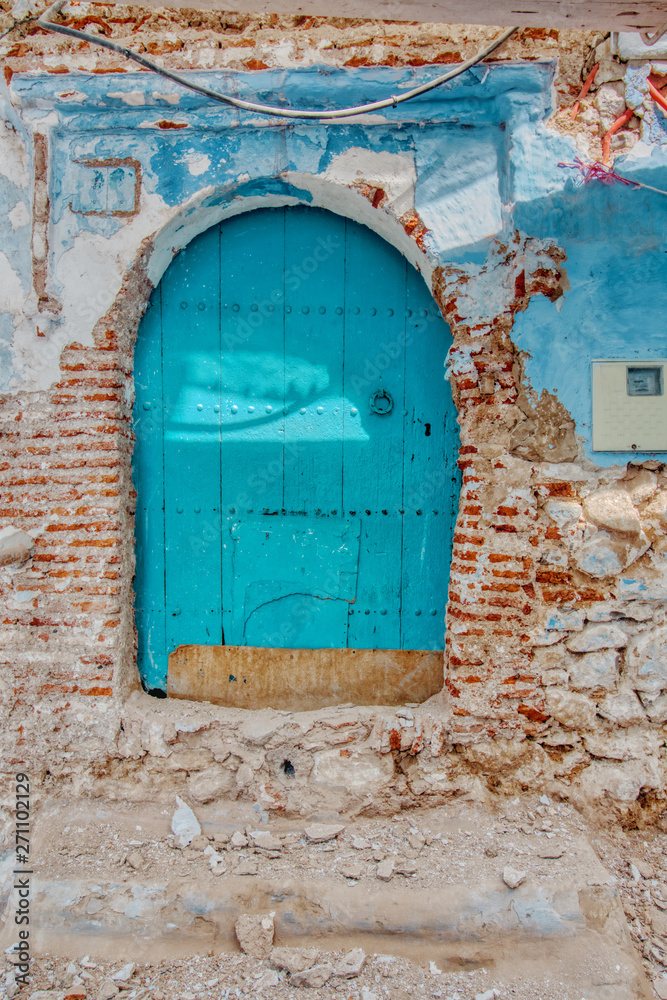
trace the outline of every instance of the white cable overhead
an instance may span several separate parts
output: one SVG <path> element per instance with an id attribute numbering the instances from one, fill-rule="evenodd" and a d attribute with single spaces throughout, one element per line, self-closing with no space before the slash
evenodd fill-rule
<path id="1" fill-rule="evenodd" d="M 218 92 L 188 79 L 180 74 L 159 66 L 148 58 L 107 38 L 90 34 L 50 20 L 60 12 L 67 0 L 56 0 L 36 22 L 42 29 L 73 37 L 115 52 L 153 72 L 209 99 L 224 103 L 245 111 L 291 119 L 304 119 L 327 120 L 348 118 L 355 115 L 373 112 L 392 107 L 421 95 L 453 79 L 480 63 L 517 31 L 517 27 L 506 29 L 481 51 L 454 69 L 422 85 L 382 100 L 352 107 L 330 110 L 284 108 L 241 99 L 231 95 Z"/>

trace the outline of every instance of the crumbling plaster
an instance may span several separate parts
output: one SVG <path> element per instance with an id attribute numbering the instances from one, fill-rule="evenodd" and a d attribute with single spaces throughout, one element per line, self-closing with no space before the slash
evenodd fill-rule
<path id="1" fill-rule="evenodd" d="M 664 220 L 650 194 L 621 188 L 576 188 L 559 162 L 574 159 L 576 139 L 544 123 L 576 90 L 575 62 L 590 53 L 592 35 L 530 37 L 526 32 L 506 52 L 532 61 L 489 66 L 415 104 L 335 125 L 285 125 L 219 108 L 144 74 L 126 73 L 108 55 L 79 50 L 66 60 L 79 74 L 61 73 L 63 45 L 40 36 L 14 43 L 2 96 L 7 170 L 0 179 L 8 226 L 3 237 L 4 428 L 7 445 L 5 523 L 25 530 L 35 543 L 35 555 L 2 568 L 7 661 L 3 678 L 4 760 L 27 761 L 50 782 L 60 778 L 90 793 L 124 797 L 185 792 L 199 803 L 220 795 L 251 796 L 265 809 L 398 809 L 403 802 L 539 786 L 582 802 L 606 799 L 638 822 L 664 807 L 664 653 L 666 481 L 660 455 L 598 455 L 591 452 L 585 372 L 590 356 L 636 350 L 635 327 L 621 307 L 625 286 L 647 289 L 639 356 L 658 356 Z M 147 297 L 176 252 L 200 231 L 235 213 L 292 202 L 321 206 L 366 224 L 402 251 L 423 274 L 453 331 L 447 374 L 459 409 L 464 479 L 450 587 L 446 686 L 435 700 L 400 710 L 344 708 L 316 713 L 246 713 L 151 699 L 137 689 L 131 609 L 133 550 L 130 413 L 132 343 Z M 214 85 L 309 103 L 351 104 L 427 79 L 438 67 L 390 68 L 389 48 L 433 53 L 433 28 L 400 27 L 401 47 L 384 32 L 364 56 L 364 25 L 317 24 L 285 27 L 229 17 L 222 47 L 211 46 L 207 14 L 175 45 L 154 19 L 172 21 L 185 15 L 151 13 L 145 22 L 159 37 L 158 49 L 171 65 L 209 69 L 238 58 L 229 36 L 253 40 L 254 73 L 210 72 Z M 122 211 L 86 209 L 87 163 L 123 163 Z M 618 167 L 660 187 L 665 155 L 647 134 Z M 353 64 L 317 41 L 343 31 Z M 39 136 L 48 144 L 48 173 L 34 169 Z M 53 536 L 72 553 L 81 544 L 87 561 L 63 555 Z M 447 63 L 457 36 L 469 38 L 458 26 L 449 31 Z M 137 167 L 141 170 L 140 202 L 132 204 Z M 86 461 L 69 462 L 81 447 Z"/>

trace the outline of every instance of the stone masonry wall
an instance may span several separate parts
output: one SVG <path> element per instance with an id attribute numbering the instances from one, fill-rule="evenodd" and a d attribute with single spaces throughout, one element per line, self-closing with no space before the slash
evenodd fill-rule
<path id="1" fill-rule="evenodd" d="M 613 805 L 631 823 L 653 819 L 665 808 L 665 743 L 667 716 L 667 472 L 652 458 L 600 468 L 587 458 L 576 423 L 554 393 L 533 391 L 513 335 L 516 317 L 539 299 L 557 306 L 569 287 L 565 249 L 554 241 L 519 232 L 489 240 L 484 264 L 450 263 L 429 248 L 429 230 L 415 208 L 397 210 L 376 176 L 360 176 L 349 187 L 363 209 L 379 214 L 411 243 L 413 259 L 431 261 L 432 289 L 455 338 L 448 371 L 460 417 L 463 487 L 451 571 L 444 692 L 424 705 L 393 709 L 349 707 L 313 713 L 242 712 L 148 698 L 140 689 L 134 659 L 132 604 L 134 491 L 130 480 L 133 341 L 153 282 L 149 265 L 155 247 L 151 235 L 138 237 L 118 294 L 110 296 L 85 345 L 58 327 L 62 290 L 49 280 L 48 262 L 55 228 L 50 212 L 48 121 L 29 123 L 12 93 L 12 78 L 27 74 L 123 73 L 118 56 L 45 34 L 30 21 L 15 26 L 7 4 L 0 4 L 5 77 L 4 174 L 16 190 L 30 190 L 30 217 L 6 204 L 10 235 L 27 227 L 31 235 L 23 263 L 0 253 L 0 310 L 14 318 L 0 333 L 13 346 L 15 371 L 0 398 L 0 600 L 1 604 L 0 743 L 6 778 L 20 765 L 38 775 L 43 793 L 64 787 L 113 798 L 167 797 L 177 791 L 200 803 L 222 796 L 254 798 L 263 808 L 305 812 L 318 810 L 395 811 L 408 803 L 539 787 L 579 802 Z M 262 70 L 323 64 L 351 68 L 455 63 L 472 54 L 497 29 L 164 11 L 80 5 L 71 23 L 106 34 L 177 68 Z M 568 112 L 592 58 L 605 59 L 607 84 L 619 72 L 600 34 L 524 30 L 498 55 L 502 61 L 558 59 L 552 132 L 599 157 L 604 115 L 592 100 L 577 123 Z M 29 295 L 16 286 L 16 270 L 30 277 Z M 436 482 L 423 484 L 426 499 L 438 489 Z M 156 229 L 143 208 L 147 234 Z M 630 121 L 635 140 L 643 124 Z"/>

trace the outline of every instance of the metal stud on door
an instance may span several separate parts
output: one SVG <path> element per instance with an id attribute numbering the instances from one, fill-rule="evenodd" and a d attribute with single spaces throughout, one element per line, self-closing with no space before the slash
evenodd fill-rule
<path id="1" fill-rule="evenodd" d="M 456 461 L 458 446 L 456 416 L 444 370 L 450 335 L 422 279 L 399 253 L 363 227 L 324 211 L 300 207 L 257 211 L 231 219 L 194 240 L 168 269 L 140 331 L 136 355 L 135 470 L 139 510 L 151 512 L 137 519 L 137 625 L 140 636 L 140 668 L 146 687 L 164 689 L 168 657 L 178 646 L 261 647 L 287 649 L 443 650 L 448 571 L 460 481 Z M 143 403 L 158 395 L 163 402 L 159 441 L 142 436 Z M 165 625 L 159 642 L 153 639 L 156 621 Z"/>

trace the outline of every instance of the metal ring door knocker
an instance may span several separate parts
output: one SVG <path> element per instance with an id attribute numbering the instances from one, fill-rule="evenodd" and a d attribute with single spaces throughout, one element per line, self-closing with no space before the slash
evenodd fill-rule
<path id="1" fill-rule="evenodd" d="M 382 415 L 390 413 L 394 405 L 393 397 L 384 389 L 377 389 L 370 397 L 370 407 L 373 412 Z"/>

